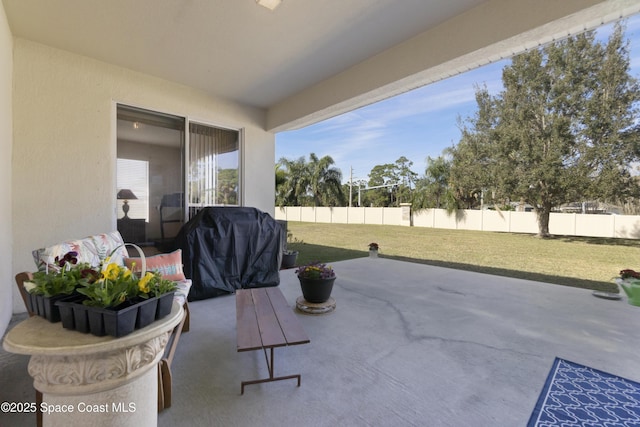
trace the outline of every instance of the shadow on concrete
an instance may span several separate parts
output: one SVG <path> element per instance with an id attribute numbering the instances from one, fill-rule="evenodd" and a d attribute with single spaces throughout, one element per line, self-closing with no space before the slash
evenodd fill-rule
<path id="1" fill-rule="evenodd" d="M 529 272 L 499 268 L 436 260 L 425 260 L 399 256 L 389 256 L 385 255 L 384 258 L 436 266 L 455 269 L 521 279 L 561 285 L 579 288 L 604 291 L 609 292 L 619 292 L 617 285 L 613 283 L 569 277 Z"/>
<path id="2" fill-rule="evenodd" d="M 302 265 L 316 261 L 327 263 L 351 259 L 366 257 L 368 256 L 368 252 L 342 248 L 302 243 L 291 243 L 287 246 L 289 250 L 294 250 L 300 252 L 295 265 Z"/>
<path id="3" fill-rule="evenodd" d="M 561 285 L 579 288 L 612 292 L 619 292 L 617 285 L 612 282 L 606 282 L 554 275 L 536 273 L 477 265 L 453 262 L 386 255 L 381 254 L 380 257 L 395 260 L 429 265 L 501 276 Z M 368 252 L 341 248 L 303 243 L 294 243 L 289 245 L 289 249 L 298 250 L 299 254 L 296 265 L 301 265 L 315 261 L 319 261 L 328 263 L 345 260 L 366 257 L 368 256 Z M 609 239 L 613 242 L 606 243 L 607 239 L 585 238 L 585 242 L 596 244 L 617 244 L 619 239 Z M 640 246 L 632 241 L 627 243 L 630 246 Z M 577 237 L 572 241 L 582 241 L 582 238 Z"/>

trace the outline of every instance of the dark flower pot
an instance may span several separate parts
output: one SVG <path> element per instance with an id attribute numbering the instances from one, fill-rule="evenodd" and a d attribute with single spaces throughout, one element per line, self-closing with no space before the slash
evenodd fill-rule
<path id="1" fill-rule="evenodd" d="M 35 295 L 32 294 L 27 292 L 26 297 L 26 301 L 27 309 L 29 313 L 37 313 L 36 302 Z"/>
<path id="2" fill-rule="evenodd" d="M 83 332 L 88 332 L 88 325 L 86 317 L 86 308 L 81 313 L 83 319 L 78 320 L 79 327 L 76 329 L 75 308 L 85 297 L 81 295 L 75 295 L 70 297 L 60 300 L 55 303 L 59 310 L 63 328 L 67 329 L 76 330 Z"/>
<path id="3" fill-rule="evenodd" d="M 283 252 L 282 260 L 281 265 L 281 269 L 287 269 L 295 267 L 296 263 L 297 257 L 299 253 L 298 251 L 292 251 L 290 252 Z"/>
<path id="4" fill-rule="evenodd" d="M 133 332 L 136 326 L 139 304 L 122 303 L 118 307 L 110 308 L 88 307 L 88 312 L 89 326 L 91 334 L 98 336 L 109 335 L 115 337 L 119 337 L 127 335 Z"/>
<path id="5" fill-rule="evenodd" d="M 86 310 L 89 329 L 90 333 L 95 336 L 103 336 L 106 334 L 104 324 L 104 319 L 102 309 L 97 307 L 91 307 L 87 306 L 87 310 Z M 133 321 L 133 326 L 135 326 L 135 317 Z"/>
<path id="6" fill-rule="evenodd" d="M 109 335 L 115 337 L 121 337 L 131 333 L 136 329 L 144 328 L 156 320 L 166 316 L 170 313 L 173 302 L 174 291 L 157 297 L 126 302 L 116 307 L 106 308 L 87 306 L 81 302 L 86 298 L 82 295 L 75 295 L 57 302 L 56 306 L 59 310 L 64 328 L 70 329 L 99 336 Z"/>
<path id="7" fill-rule="evenodd" d="M 174 298 L 174 292 L 169 292 L 158 297 L 157 311 L 156 312 L 155 319 L 157 320 L 162 318 L 169 314 L 171 310 Z"/>
<path id="8" fill-rule="evenodd" d="M 89 325 L 88 312 L 88 306 L 86 306 L 80 302 L 72 303 L 73 314 L 74 320 L 74 324 L 75 330 L 84 333 L 89 333 L 90 329 Z"/>
<path id="9" fill-rule="evenodd" d="M 324 303 L 330 298 L 334 282 L 336 278 L 335 277 L 326 279 L 313 279 L 298 277 L 300 282 L 302 293 L 305 300 L 310 303 Z"/>
<path id="10" fill-rule="evenodd" d="M 33 312 L 53 323 L 58 322 L 61 320 L 59 309 L 55 302 L 69 298 L 71 296 L 66 294 L 49 297 L 45 297 L 41 295 L 37 295 L 29 294 L 31 302 L 31 307 Z"/>
<path id="11" fill-rule="evenodd" d="M 136 329 L 142 328 L 147 326 L 156 320 L 156 313 L 158 302 L 158 297 L 152 297 L 147 299 L 140 299 L 137 303 L 138 309 L 136 321 L 135 326 Z"/>

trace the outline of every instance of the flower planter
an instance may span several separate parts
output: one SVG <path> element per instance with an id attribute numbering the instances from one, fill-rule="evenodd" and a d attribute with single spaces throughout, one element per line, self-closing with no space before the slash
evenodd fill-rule
<path id="1" fill-rule="evenodd" d="M 32 294 L 28 292 L 26 294 L 26 306 L 29 313 L 36 313 L 37 308 L 35 304 L 34 303 L 35 299 L 35 295 Z"/>
<path id="2" fill-rule="evenodd" d="M 335 277 L 326 279 L 313 279 L 298 277 L 300 282 L 302 293 L 305 300 L 310 303 L 324 303 L 330 298 L 334 282 L 336 278 Z"/>
<path id="3" fill-rule="evenodd" d="M 616 282 L 624 292 L 626 294 L 628 303 L 635 306 L 640 306 L 640 283 L 637 278 L 627 278 L 626 279 L 618 278 L 615 280 Z"/>
<path id="4" fill-rule="evenodd" d="M 109 335 L 115 337 L 121 337 L 132 333 L 135 329 L 139 305 L 124 303 L 115 308 L 87 307 L 87 311 L 89 323 L 89 330 L 92 335 L 100 336 Z"/>
<path id="5" fill-rule="evenodd" d="M 84 333 L 88 332 L 88 323 L 86 309 L 82 310 L 75 310 L 74 307 L 82 304 L 77 304 L 85 298 L 81 295 L 76 295 L 71 297 L 60 300 L 55 303 L 59 310 L 63 328 L 73 330 L 77 330 Z"/>
<path id="6" fill-rule="evenodd" d="M 283 254 L 281 264 L 281 269 L 287 269 L 295 267 L 296 262 L 298 254 L 299 254 L 298 251 L 284 251 Z"/>
<path id="7" fill-rule="evenodd" d="M 122 337 L 132 332 L 136 329 L 144 328 L 156 320 L 164 317 L 170 313 L 172 307 L 174 292 L 170 292 L 157 297 L 137 300 L 136 302 L 126 302 L 115 308 L 104 308 L 87 306 L 82 303 L 84 296 L 76 296 L 59 301 L 55 304 L 59 310 L 63 328 L 69 329 L 84 333 L 90 333 L 97 336 L 109 335 L 116 337 Z"/>
<path id="8" fill-rule="evenodd" d="M 147 299 L 142 299 L 135 304 L 138 310 L 136 319 L 135 328 L 137 329 L 142 328 L 147 326 L 156 320 L 156 314 L 158 303 L 158 297 L 151 297 Z"/>
<path id="9" fill-rule="evenodd" d="M 88 317 L 88 307 L 84 305 L 80 302 L 75 302 L 77 303 L 72 303 L 73 316 L 74 320 L 74 326 L 75 330 L 84 333 L 89 333 L 90 329 Z"/>
<path id="10" fill-rule="evenodd" d="M 55 302 L 70 298 L 70 295 L 58 295 L 51 297 L 45 297 L 41 295 L 29 294 L 30 307 L 31 311 L 53 323 L 58 322 L 61 320 L 59 309 Z"/>
<path id="11" fill-rule="evenodd" d="M 158 296 L 158 301 L 156 314 L 155 319 L 157 320 L 162 318 L 169 314 L 171 310 L 173 302 L 174 292 L 171 292 Z"/>

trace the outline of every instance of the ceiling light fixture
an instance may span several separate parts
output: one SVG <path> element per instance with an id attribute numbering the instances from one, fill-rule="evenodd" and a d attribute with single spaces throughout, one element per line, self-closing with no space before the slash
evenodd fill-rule
<path id="1" fill-rule="evenodd" d="M 257 4 L 258 4 L 273 11 L 282 1 L 283 0 L 256 0 Z"/>

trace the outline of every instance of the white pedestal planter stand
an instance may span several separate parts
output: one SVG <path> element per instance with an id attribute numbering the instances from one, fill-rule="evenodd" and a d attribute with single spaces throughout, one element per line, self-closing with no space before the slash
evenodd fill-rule
<path id="1" fill-rule="evenodd" d="M 184 311 L 175 301 L 171 313 L 146 327 L 120 338 L 100 337 L 64 329 L 60 323 L 51 323 L 41 317 L 32 317 L 21 322 L 8 332 L 2 345 L 7 352 L 32 355 L 27 369 L 34 380 L 34 387 L 43 393 L 43 426 L 55 427 L 60 426 L 103 425 L 142 427 L 157 425 L 157 365 L 162 356 L 171 331 L 181 321 Z"/>

